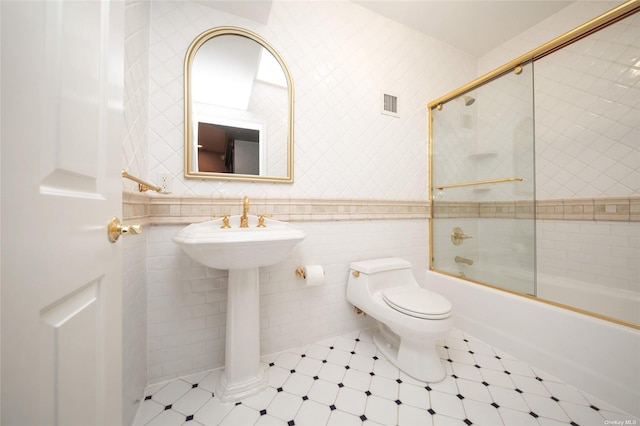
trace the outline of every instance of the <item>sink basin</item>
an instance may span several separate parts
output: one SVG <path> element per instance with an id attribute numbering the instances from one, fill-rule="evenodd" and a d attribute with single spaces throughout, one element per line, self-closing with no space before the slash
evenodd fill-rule
<path id="1" fill-rule="evenodd" d="M 173 241 L 182 247 L 189 256 L 206 266 L 217 269 L 244 269 L 267 266 L 277 263 L 283 260 L 299 242 L 305 238 L 304 232 L 286 222 L 265 218 L 264 222 L 266 226 L 262 228 L 256 227 L 258 223 L 258 217 L 254 215 L 248 215 L 249 228 L 240 228 L 240 215 L 229 216 L 230 229 L 221 229 L 222 218 L 205 222 L 189 225 L 175 235 Z"/>
<path id="2" fill-rule="evenodd" d="M 259 284 L 259 267 L 268 266 L 282 261 L 305 236 L 303 231 L 285 222 L 264 218 L 265 227 L 258 227 L 258 216 L 248 215 L 248 228 L 240 228 L 240 215 L 228 217 L 230 228 L 222 228 L 223 218 L 196 224 L 189 225 L 176 234 L 173 241 L 184 249 L 189 256 L 208 267 L 228 270 L 227 319 L 226 323 L 225 370 L 216 386 L 215 395 L 225 402 L 238 401 L 260 392 L 266 388 L 268 381 L 266 370 L 260 362 Z"/>

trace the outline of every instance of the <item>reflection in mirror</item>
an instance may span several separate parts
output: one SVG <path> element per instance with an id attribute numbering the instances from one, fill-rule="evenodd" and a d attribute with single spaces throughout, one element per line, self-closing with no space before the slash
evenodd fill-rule
<path id="1" fill-rule="evenodd" d="M 198 122 L 197 155 L 194 159 L 197 163 L 196 169 L 202 172 L 237 173 L 255 175 L 260 175 L 259 146 L 260 131 L 256 130 Z"/>
<path id="2" fill-rule="evenodd" d="M 282 59 L 268 43 L 257 35 L 246 30 L 232 27 L 219 27 L 205 32 L 196 38 L 188 49 L 185 65 L 185 177 L 192 178 L 286 182 L 293 182 L 293 90 L 291 77 Z"/>

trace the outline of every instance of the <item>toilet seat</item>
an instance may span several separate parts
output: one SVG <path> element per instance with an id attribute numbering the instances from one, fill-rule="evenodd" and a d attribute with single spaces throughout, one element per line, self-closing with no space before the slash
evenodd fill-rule
<path id="1" fill-rule="evenodd" d="M 448 300 L 439 294 L 419 287 L 406 285 L 404 286 L 394 287 L 383 290 L 381 293 L 383 299 L 389 306 L 398 311 L 411 316 L 424 319 L 443 319 L 451 316 L 452 305 Z"/>

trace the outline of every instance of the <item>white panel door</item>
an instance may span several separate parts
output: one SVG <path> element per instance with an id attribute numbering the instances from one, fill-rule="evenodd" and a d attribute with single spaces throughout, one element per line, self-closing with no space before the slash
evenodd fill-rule
<path id="1" fill-rule="evenodd" d="M 106 236 L 109 217 L 121 215 L 121 161 L 123 84 L 124 8 L 122 1 L 17 1 L 0 3 L 2 72 L 1 97 L 2 162 L 1 299 L 1 423 L 5 425 L 84 425 L 121 423 L 122 368 L 121 243 L 111 244 Z"/>

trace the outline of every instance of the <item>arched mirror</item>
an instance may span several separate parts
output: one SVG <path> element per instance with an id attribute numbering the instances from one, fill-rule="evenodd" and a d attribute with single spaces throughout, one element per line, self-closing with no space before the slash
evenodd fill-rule
<path id="1" fill-rule="evenodd" d="M 293 183 L 293 82 L 287 66 L 273 47 L 260 36 L 245 29 L 233 27 L 217 27 L 200 34 L 190 45 L 186 55 L 184 67 L 185 178 L 280 182 Z"/>

